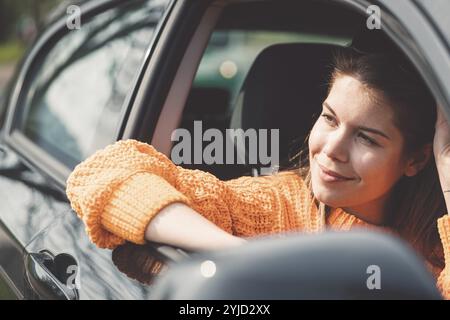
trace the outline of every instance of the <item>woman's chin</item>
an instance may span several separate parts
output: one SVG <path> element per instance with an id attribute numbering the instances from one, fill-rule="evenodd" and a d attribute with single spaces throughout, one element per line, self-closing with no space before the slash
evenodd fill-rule
<path id="1" fill-rule="evenodd" d="M 330 197 L 322 196 L 319 193 L 319 196 L 316 196 L 316 199 L 320 202 L 330 207 L 336 208 L 341 207 L 343 206 L 341 204 L 342 202 L 336 199 L 334 199 Z"/>
<path id="2" fill-rule="evenodd" d="M 313 193 L 315 198 L 326 205 L 332 207 L 341 207 L 346 205 L 345 197 L 334 190 L 329 190 L 320 186 L 314 187 L 314 184 L 313 187 Z"/>

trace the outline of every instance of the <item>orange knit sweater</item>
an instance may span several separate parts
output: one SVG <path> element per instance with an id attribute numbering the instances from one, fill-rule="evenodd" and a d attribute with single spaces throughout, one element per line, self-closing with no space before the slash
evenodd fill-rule
<path id="1" fill-rule="evenodd" d="M 98 247 L 114 249 L 128 241 L 138 245 L 145 243 L 144 235 L 146 227 L 153 217 L 164 207 L 175 202 L 185 203 L 224 230 L 237 236 L 248 237 L 265 234 L 281 233 L 285 231 L 301 231 L 311 233 L 320 232 L 327 227 L 337 230 L 348 230 L 355 227 L 364 227 L 377 228 L 340 209 L 335 209 L 324 219 L 320 217 L 307 187 L 297 174 L 290 172 L 280 173 L 272 176 L 252 177 L 243 177 L 228 181 L 221 181 L 211 174 L 197 170 L 188 170 L 175 165 L 164 155 L 158 152 L 150 145 L 133 140 L 118 141 L 98 151 L 76 167 L 67 180 L 67 195 L 73 208 L 86 225 L 87 234 Z M 450 298 L 450 217 L 446 215 L 437 220 L 445 259 L 445 266 L 444 270 L 428 265 L 437 279 L 437 284 L 444 297 Z"/>

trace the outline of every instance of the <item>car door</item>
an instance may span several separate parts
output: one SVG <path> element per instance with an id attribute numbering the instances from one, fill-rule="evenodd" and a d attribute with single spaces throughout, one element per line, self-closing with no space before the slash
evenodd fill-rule
<path id="1" fill-rule="evenodd" d="M 87 238 L 83 225 L 71 209 L 64 192 L 66 178 L 75 165 L 97 150 L 116 140 L 141 71 L 160 30 L 173 4 L 171 0 L 138 0 L 120 1 L 89 1 L 75 9 L 81 14 L 78 28 L 67 22 L 74 17 L 63 16 L 48 27 L 41 35 L 23 61 L 8 101 L 8 111 L 0 146 L 0 298 L 89 299 L 115 299 L 148 298 L 152 289 L 130 279 L 118 271 L 111 261 L 111 251 L 96 248 Z"/>

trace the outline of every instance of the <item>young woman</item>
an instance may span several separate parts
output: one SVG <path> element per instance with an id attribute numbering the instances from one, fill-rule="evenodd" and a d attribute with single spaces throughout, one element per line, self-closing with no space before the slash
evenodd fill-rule
<path id="1" fill-rule="evenodd" d="M 67 181 L 67 194 L 73 208 L 83 220 L 92 241 L 102 248 L 114 248 L 113 259 L 122 270 L 128 264 L 128 274 L 143 281 L 150 279 L 144 276 L 157 273 L 162 264 L 139 257 L 146 240 L 160 242 L 195 250 L 216 249 L 240 245 L 248 237 L 293 231 L 316 233 L 326 229 L 347 230 L 357 227 L 366 227 L 396 234 L 406 240 L 421 254 L 437 280 L 437 285 L 445 297 L 450 298 L 450 220 L 447 214 L 450 203 L 450 132 L 449 125 L 420 77 L 406 59 L 386 40 L 365 35 L 369 49 L 355 40 L 353 45 L 336 53 L 328 94 L 322 106 L 322 112 L 311 130 L 308 140 L 308 159 L 298 169 L 261 177 L 244 177 L 224 182 L 206 172 L 184 169 L 175 165 L 164 155 L 158 152 L 150 145 L 133 140 L 120 141 L 99 151 L 77 166 Z"/>

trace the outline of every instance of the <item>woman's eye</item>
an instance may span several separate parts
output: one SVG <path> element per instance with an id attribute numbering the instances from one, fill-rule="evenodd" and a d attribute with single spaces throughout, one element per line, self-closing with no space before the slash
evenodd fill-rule
<path id="1" fill-rule="evenodd" d="M 335 124 L 335 121 L 333 117 L 329 115 L 325 114 L 320 115 L 325 119 L 325 121 L 331 124 Z"/>
<path id="2" fill-rule="evenodd" d="M 365 143 L 371 146 L 374 145 L 379 145 L 376 142 L 364 134 L 360 133 L 359 136 L 360 137 L 362 138 Z"/>

